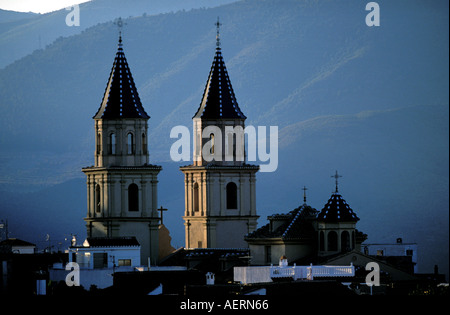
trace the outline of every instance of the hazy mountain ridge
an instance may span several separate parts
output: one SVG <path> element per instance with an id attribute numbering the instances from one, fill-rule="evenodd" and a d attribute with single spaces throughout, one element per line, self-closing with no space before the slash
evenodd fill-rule
<path id="1" fill-rule="evenodd" d="M 23 19 L 24 20 L 35 17 L 37 14 L 29 12 L 27 13 L 0 9 L 0 23 L 2 26 L 1 25 L 0 29 L 10 29 L 14 26 L 12 25 L 16 25 L 19 23 L 23 23 Z M 12 23 L 8 25 L 6 23 Z"/>
<path id="2" fill-rule="evenodd" d="M 117 19 L 119 17 L 126 18 L 145 15 L 148 16 L 171 12 L 176 12 L 182 10 L 190 10 L 194 8 L 211 7 L 220 5 L 236 1 L 237 0 L 192 0 L 188 1 L 184 0 L 130 0 L 125 2 L 116 0 L 93 0 L 79 5 L 79 26 L 68 26 L 66 23 L 66 16 L 74 10 L 71 6 L 69 10 L 63 9 L 43 14 L 22 13 L 4 10 L 0 10 L 0 46 L 9 48 L 0 55 L 0 69 L 11 63 L 31 53 L 37 49 L 44 49 L 56 39 L 62 36 L 69 36 L 77 34 L 92 26 L 109 21 Z"/>

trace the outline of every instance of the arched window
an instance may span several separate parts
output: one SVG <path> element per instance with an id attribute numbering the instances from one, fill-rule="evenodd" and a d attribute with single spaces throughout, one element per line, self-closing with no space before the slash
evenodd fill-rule
<path id="1" fill-rule="evenodd" d="M 211 146 L 210 153 L 212 155 L 214 155 L 215 151 L 215 142 L 214 135 L 212 132 L 210 135 Z"/>
<path id="2" fill-rule="evenodd" d="M 134 154 L 134 137 L 132 133 L 130 131 L 127 136 L 127 154 Z"/>
<path id="3" fill-rule="evenodd" d="M 111 133 L 110 136 L 109 143 L 110 147 L 109 148 L 109 152 L 111 155 L 115 155 L 116 153 L 116 138 L 115 133 Z"/>
<path id="4" fill-rule="evenodd" d="M 233 182 L 231 182 L 227 184 L 226 189 L 226 195 L 227 209 L 237 209 L 237 187 L 235 183 Z"/>
<path id="5" fill-rule="evenodd" d="M 142 133 L 142 154 L 146 154 L 147 152 L 147 142 L 145 134 L 146 133 Z"/>
<path id="6" fill-rule="evenodd" d="M 348 231 L 343 231 L 341 234 L 341 251 L 344 252 L 349 251 L 351 250 L 350 235 Z"/>
<path id="7" fill-rule="evenodd" d="M 96 140 L 97 144 L 96 142 L 97 148 L 97 154 L 101 154 L 101 135 L 99 132 L 97 135 L 97 142 Z"/>
<path id="8" fill-rule="evenodd" d="M 195 212 L 199 211 L 199 188 L 197 183 L 195 183 L 193 189 L 193 201 L 194 201 L 193 205 L 194 209 Z"/>
<path id="9" fill-rule="evenodd" d="M 338 243 L 337 234 L 335 231 L 330 231 L 328 234 L 327 238 L 328 244 L 328 251 L 337 251 L 338 247 Z"/>
<path id="10" fill-rule="evenodd" d="M 128 210 L 131 211 L 139 211 L 139 199 L 138 192 L 139 194 L 138 186 L 135 184 L 133 183 L 129 185 L 128 190 Z"/>
<path id="11" fill-rule="evenodd" d="M 95 210 L 98 214 L 101 210 L 101 206 L 100 193 L 100 186 L 98 183 L 95 187 Z"/>
<path id="12" fill-rule="evenodd" d="M 324 239 L 324 232 L 322 231 L 320 231 L 319 236 L 319 249 L 320 251 L 324 251 L 325 250 Z"/>

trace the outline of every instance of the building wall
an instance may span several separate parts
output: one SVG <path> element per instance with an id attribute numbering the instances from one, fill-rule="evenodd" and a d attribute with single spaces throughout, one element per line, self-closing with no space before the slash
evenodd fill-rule
<path id="1" fill-rule="evenodd" d="M 394 243 L 392 244 L 362 244 L 361 247 L 362 252 L 367 255 L 378 256 L 411 256 L 411 262 L 415 263 L 414 268 L 414 272 L 418 274 L 418 263 L 417 244 L 413 243 Z"/>
<path id="2" fill-rule="evenodd" d="M 188 248 L 207 247 L 206 219 L 202 218 L 194 218 L 184 217 L 185 221 L 185 247 Z"/>
<path id="3" fill-rule="evenodd" d="M 263 283 L 272 282 L 270 274 L 270 267 L 234 267 L 233 274 L 234 278 L 233 280 L 244 284 L 259 283 Z"/>
<path id="4" fill-rule="evenodd" d="M 119 171 L 115 171 L 103 169 L 83 169 L 87 176 L 87 188 L 88 210 L 87 217 L 91 218 L 108 216 L 113 217 L 158 217 L 157 208 L 157 176 L 160 170 L 149 170 L 129 171 L 123 170 Z M 129 211 L 128 189 L 131 184 L 136 184 L 138 187 L 138 193 L 139 211 Z M 98 195 L 96 192 L 97 184 L 100 190 L 100 200 L 97 200 Z M 98 202 L 100 202 L 100 208 L 96 207 Z"/>
<path id="5" fill-rule="evenodd" d="M 13 252 L 11 253 L 26 254 L 34 254 L 35 252 L 35 246 L 12 246 L 11 251 Z"/>
<path id="6" fill-rule="evenodd" d="M 249 243 L 250 250 L 251 254 L 251 264 L 254 265 L 278 265 L 281 256 L 286 256 L 289 261 L 294 261 L 300 259 L 309 255 L 314 252 L 314 246 L 311 244 L 291 243 L 291 244 L 282 242 L 281 240 L 275 241 L 276 240 L 268 241 L 264 242 L 263 240 L 259 240 L 259 244 Z M 268 257 L 268 249 L 270 252 L 270 261 L 267 261 Z"/>
<path id="7" fill-rule="evenodd" d="M 244 235 L 248 233 L 249 225 L 249 220 L 245 218 L 242 219 L 238 217 L 227 220 L 223 220 L 217 221 L 215 225 L 216 235 L 216 248 L 247 248 L 248 246 L 244 239 Z"/>
<path id="8" fill-rule="evenodd" d="M 183 218 L 185 222 L 186 239 L 186 248 L 201 247 L 219 248 L 226 247 L 247 247 L 244 236 L 255 229 L 257 225 L 256 207 L 255 176 L 257 169 L 253 168 L 248 169 L 237 167 L 220 168 L 211 170 L 203 167 L 185 167 L 181 169 L 185 175 L 185 214 Z M 236 208 L 229 208 L 227 204 L 227 187 L 228 183 L 234 183 L 236 187 Z"/>
<path id="9" fill-rule="evenodd" d="M 136 236 L 141 246 L 142 252 L 141 263 L 146 265 L 149 256 L 153 265 L 158 262 L 158 247 L 159 241 L 158 236 L 159 214 L 157 210 L 157 176 L 160 170 L 158 169 L 136 169 L 132 170 L 122 169 L 88 168 L 83 170 L 87 176 L 87 192 L 88 206 L 87 217 L 85 218 L 88 237 Z M 129 206 L 129 188 L 131 184 L 136 184 L 138 188 L 138 211 L 130 211 Z M 96 193 L 97 185 L 100 189 L 100 193 Z"/>
<path id="10" fill-rule="evenodd" d="M 95 248 L 87 247 L 82 247 L 78 248 L 71 248 L 69 252 L 69 261 L 73 260 L 72 253 L 76 254 L 75 255 L 75 259 L 73 261 L 79 264 L 80 269 L 94 269 L 94 254 L 99 253 L 101 254 L 106 253 L 107 255 L 107 266 L 104 268 L 113 268 L 114 266 L 119 267 L 119 260 L 123 259 L 127 259 L 131 260 L 131 267 L 141 266 L 141 253 L 139 247 L 93 247 Z"/>

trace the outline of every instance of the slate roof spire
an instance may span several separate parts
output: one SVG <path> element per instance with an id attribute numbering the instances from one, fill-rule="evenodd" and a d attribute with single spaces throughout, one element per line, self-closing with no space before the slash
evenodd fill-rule
<path id="1" fill-rule="evenodd" d="M 237 102 L 225 64 L 222 55 L 220 44 L 220 33 L 219 29 L 220 25 L 219 18 L 216 24 L 217 28 L 216 43 L 216 51 L 200 105 L 196 113 L 193 118 L 212 119 L 246 119 L 246 117 L 240 109 Z"/>
<path id="2" fill-rule="evenodd" d="M 96 119 L 115 119 L 136 118 L 149 119 L 150 117 L 145 111 L 140 100 L 133 78 L 124 53 L 121 34 L 119 34 L 118 49 L 115 57 L 114 62 L 108 81 L 100 108 L 99 109 L 93 118 Z"/>
<path id="3" fill-rule="evenodd" d="M 330 198 L 327 203 L 318 215 L 318 220 L 326 222 L 357 222 L 359 219 L 346 201 L 342 197 L 338 192 L 338 178 L 343 177 L 336 171 L 335 175 L 330 177 L 335 178 L 336 184 L 336 189 Z"/>
<path id="4" fill-rule="evenodd" d="M 333 193 L 327 203 L 321 211 L 318 216 L 318 221 L 331 222 L 355 222 L 359 221 L 359 219 L 352 209 L 351 209 L 349 205 L 342 197 L 339 193 Z"/>

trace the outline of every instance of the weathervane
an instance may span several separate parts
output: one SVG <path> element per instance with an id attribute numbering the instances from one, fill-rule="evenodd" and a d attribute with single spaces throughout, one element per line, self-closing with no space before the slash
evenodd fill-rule
<path id="1" fill-rule="evenodd" d="M 217 22 L 215 23 L 217 30 L 216 41 L 216 45 L 218 49 L 220 46 L 220 26 L 222 25 L 219 20 L 219 16 L 217 19 Z"/>
<path id="2" fill-rule="evenodd" d="M 337 169 L 335 175 L 331 176 L 331 177 L 335 178 L 336 184 L 336 188 L 335 193 L 338 193 L 338 178 L 342 177 L 342 176 L 338 174 Z"/>

